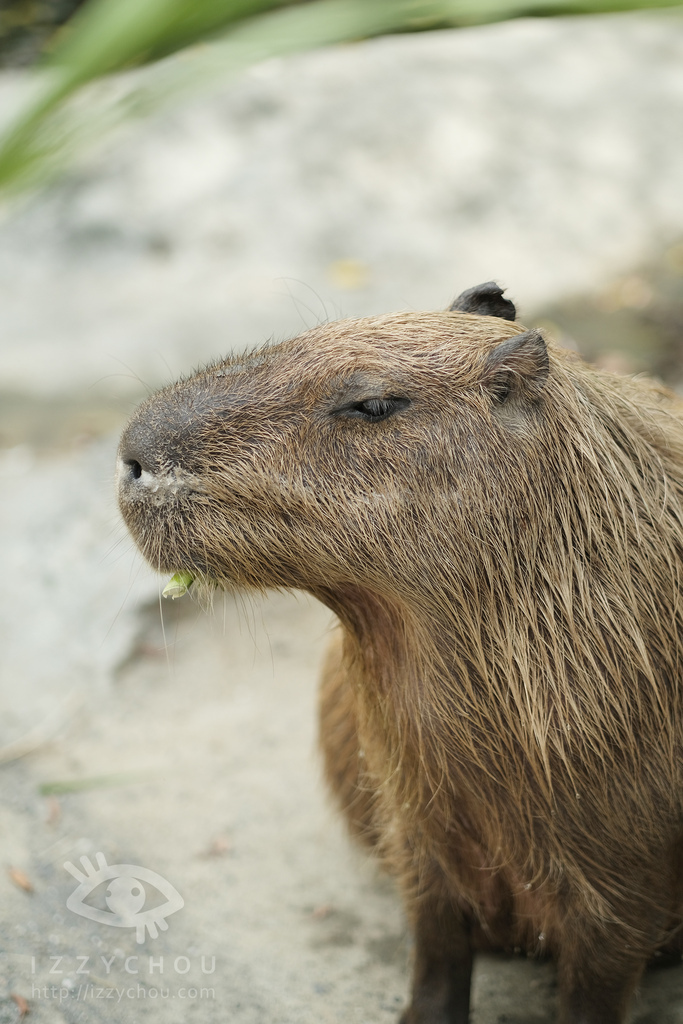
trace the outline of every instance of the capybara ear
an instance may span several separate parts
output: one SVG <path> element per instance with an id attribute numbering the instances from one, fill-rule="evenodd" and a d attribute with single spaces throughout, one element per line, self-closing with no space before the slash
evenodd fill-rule
<path id="1" fill-rule="evenodd" d="M 498 405 L 502 405 L 512 397 L 517 396 L 532 400 L 537 398 L 546 381 L 549 370 L 549 362 L 546 344 L 540 329 L 534 329 L 509 338 L 497 345 L 487 356 L 484 371 L 484 386 Z"/>
<path id="2" fill-rule="evenodd" d="M 474 314 L 499 317 L 513 322 L 516 318 L 516 308 L 511 301 L 503 297 L 503 290 L 492 280 L 469 289 L 460 294 L 449 307 L 449 311 L 457 311 Z"/>

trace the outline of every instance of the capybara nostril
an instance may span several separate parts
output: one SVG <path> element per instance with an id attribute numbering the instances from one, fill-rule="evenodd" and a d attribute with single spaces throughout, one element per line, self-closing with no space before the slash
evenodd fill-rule
<path id="1" fill-rule="evenodd" d="M 126 436 L 120 446 L 118 459 L 117 476 L 119 487 L 137 486 L 141 483 L 148 484 L 155 478 L 159 470 L 159 465 L 152 457 L 149 445 L 132 444 L 130 439 Z"/>

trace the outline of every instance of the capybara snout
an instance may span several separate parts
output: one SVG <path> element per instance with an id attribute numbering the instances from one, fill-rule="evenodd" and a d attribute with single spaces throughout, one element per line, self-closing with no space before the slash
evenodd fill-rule
<path id="1" fill-rule="evenodd" d="M 340 626 L 324 666 L 320 702 L 321 742 L 326 779 L 354 834 L 376 851 L 398 882 L 415 937 L 412 997 L 404 1024 L 467 1024 L 473 950 L 493 948 L 552 954 L 558 965 L 561 1024 L 623 1024 L 643 967 L 659 948 L 676 946 L 683 924 L 683 416 L 679 400 L 661 387 L 595 370 L 515 321 L 515 308 L 492 281 L 463 293 L 446 312 L 396 314 L 328 324 L 289 341 L 217 363 L 150 398 L 134 415 L 120 442 L 118 486 L 121 513 L 145 556 L 160 571 L 198 574 L 213 587 L 304 588 L 336 612 Z"/>

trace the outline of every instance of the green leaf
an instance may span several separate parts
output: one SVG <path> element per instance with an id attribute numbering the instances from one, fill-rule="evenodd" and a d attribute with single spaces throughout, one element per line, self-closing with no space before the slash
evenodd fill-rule
<path id="1" fill-rule="evenodd" d="M 73 83 L 79 83 L 112 71 L 166 55 L 237 21 L 275 7 L 283 6 L 286 0 L 92 0 L 68 24 L 68 28 L 63 31 L 63 42 L 56 47 L 48 63 L 67 70 Z"/>
<path id="2" fill-rule="evenodd" d="M 182 571 L 174 574 L 162 591 L 163 598 L 177 599 L 185 595 L 194 582 L 195 578 L 192 573 L 186 571 Z"/>

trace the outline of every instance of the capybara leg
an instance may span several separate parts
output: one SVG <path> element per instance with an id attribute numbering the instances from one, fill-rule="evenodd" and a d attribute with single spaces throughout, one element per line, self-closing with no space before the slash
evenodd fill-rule
<path id="1" fill-rule="evenodd" d="M 616 963 L 612 960 L 605 961 L 592 943 L 587 940 L 582 954 L 568 959 L 562 956 L 559 964 L 560 1024 L 623 1024 L 627 1019 L 631 997 L 645 966 L 645 960 L 637 963 Z"/>
<path id="2" fill-rule="evenodd" d="M 469 925 L 463 914 L 449 901 L 433 897 L 420 899 L 415 920 L 415 952 L 411 1004 L 402 1015 L 400 1024 L 467 1024 L 469 1017 L 471 977 L 473 961 Z"/>
<path id="3" fill-rule="evenodd" d="M 327 652 L 321 677 L 319 695 L 319 714 L 320 740 L 326 780 L 345 816 L 352 834 L 368 845 L 375 846 L 378 840 L 378 832 L 373 822 L 376 792 L 366 766 L 364 753 L 359 742 L 355 689 L 343 662 L 341 630 L 338 630 Z"/>

